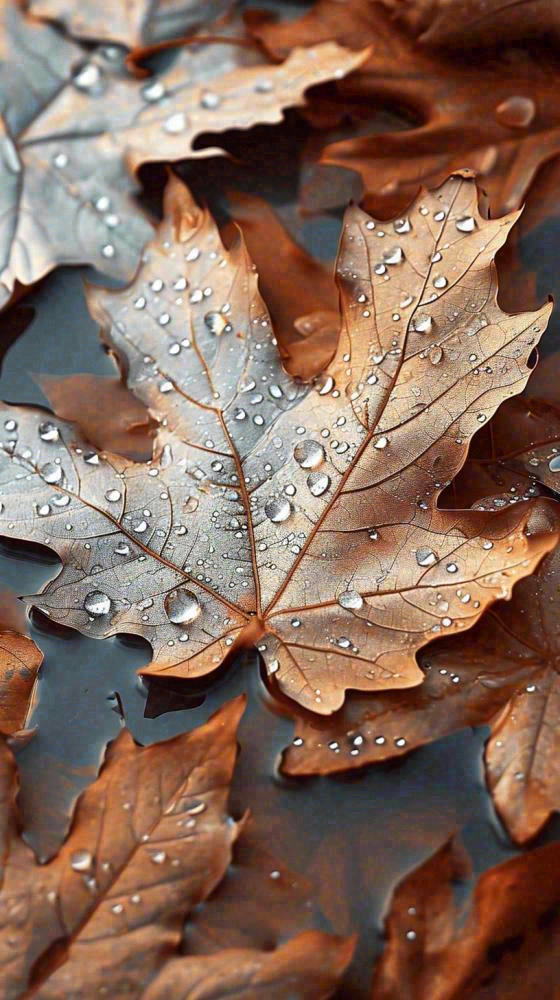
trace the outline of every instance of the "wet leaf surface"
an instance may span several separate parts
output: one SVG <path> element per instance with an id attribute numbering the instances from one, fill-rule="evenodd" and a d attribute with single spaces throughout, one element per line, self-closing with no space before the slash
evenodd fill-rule
<path id="1" fill-rule="evenodd" d="M 334 39 L 353 48 L 371 43 L 372 55 L 358 73 L 340 89 L 339 116 L 352 114 L 352 100 L 370 113 L 390 106 L 406 114 L 411 124 L 402 130 L 360 136 L 326 146 L 322 162 L 344 167 L 361 174 L 366 197 L 365 207 L 384 218 L 403 212 L 422 184 L 437 185 L 454 169 L 468 167 L 476 171 L 489 197 L 495 215 L 518 208 L 541 165 L 556 155 L 560 148 L 560 122 L 554 84 L 558 71 L 557 55 L 543 43 L 531 47 L 494 49 L 487 55 L 481 50 L 474 59 L 469 51 L 447 53 L 423 45 L 391 16 L 391 11 L 369 0 L 350 0 L 342 18 L 337 0 L 319 0 L 311 10 L 295 21 L 254 25 L 252 30 L 276 56 L 287 53 L 294 45 L 317 44 L 319 39 Z M 518 4 L 516 16 L 532 23 L 528 11 L 538 5 Z M 320 197 L 310 181 L 310 195 L 316 208 Z M 329 177 L 324 178 L 324 189 L 332 205 Z M 398 8 L 408 11 L 411 5 L 405 4 Z M 511 18 L 509 7 L 503 20 Z"/>
<path id="2" fill-rule="evenodd" d="M 215 20 L 227 12 L 231 5 L 230 0 L 117 0 L 111 4 L 110 18 L 107 14 L 107 7 L 98 0 L 88 0 L 77 5 L 70 0 L 30 0 L 28 10 L 36 17 L 52 20 L 64 26 L 70 35 L 80 39 L 118 43 L 132 48 L 159 42 L 188 35 L 204 24 Z"/>
<path id="3" fill-rule="evenodd" d="M 391 1000 L 406 996 L 421 1000 L 495 1000 L 529 1000 L 537 993 L 552 999 L 557 993 L 559 915 L 560 891 L 558 843 L 549 844 L 490 869 L 479 877 L 470 901 L 462 902 L 457 892 L 468 876 L 468 860 L 458 844 L 450 841 L 426 862 L 404 879 L 395 890 L 385 926 L 386 950 L 375 971 L 371 996 L 379 1000 Z"/>
<path id="4" fill-rule="evenodd" d="M 63 571 L 34 602 L 55 620 L 100 638 L 122 632 L 143 635 L 152 645 L 153 660 L 146 673 L 194 678 L 214 671 L 231 651 L 257 644 L 275 686 L 305 707 L 326 715 L 340 707 L 347 688 L 370 690 L 412 687 L 424 680 L 414 653 L 438 634 L 451 634 L 474 624 L 491 601 L 508 595 L 514 582 L 531 571 L 555 542 L 555 503 L 542 499 L 491 512 L 437 510 L 438 495 L 465 461 L 469 440 L 504 398 L 522 390 L 530 373 L 526 362 L 543 329 L 550 308 L 509 318 L 497 308 L 494 257 L 514 219 L 487 221 L 478 213 L 474 181 L 458 176 L 413 205 L 408 216 L 392 225 L 389 240 L 379 242 L 380 226 L 355 207 L 347 214 L 337 268 L 343 306 L 342 329 L 336 355 L 322 379 L 310 388 L 291 380 L 281 367 L 256 275 L 242 243 L 225 252 L 209 213 L 199 210 L 178 180 L 169 184 L 165 219 L 133 284 L 123 292 L 90 288 L 90 309 L 124 363 L 128 386 L 160 423 L 150 468 L 91 450 L 72 428 L 33 409 L 4 409 L 2 532 L 48 545 L 62 558 Z"/>
<path id="5" fill-rule="evenodd" d="M 229 990 L 248 998 L 282 997 L 287 983 L 295 984 L 301 997 L 330 996 L 352 953 L 353 943 L 313 931 L 297 937 L 275 952 L 227 951 L 210 956 L 178 957 L 184 917 L 220 883 L 230 862 L 232 847 L 241 829 L 226 813 L 228 792 L 236 756 L 236 729 L 243 706 L 243 698 L 227 704 L 202 727 L 167 742 L 140 749 L 125 730 L 110 748 L 100 775 L 78 801 L 70 834 L 53 861 L 39 867 L 18 833 L 15 806 L 16 777 L 13 759 L 5 746 L 2 752 L 1 813 L 5 863 L 1 900 L 5 915 L 2 931 L 6 956 L 0 975 L 5 996 L 74 997 L 77 982 L 86 996 L 125 993 L 135 997 L 223 997 Z"/>
<path id="6" fill-rule="evenodd" d="M 384 7 L 425 45 L 441 45 L 461 49 L 470 46 L 492 46 L 505 41 L 522 41 L 533 37 L 542 39 L 552 37 L 556 42 L 560 37 L 560 7 L 557 0 L 523 0 L 519 3 L 512 3 L 507 0 L 445 0 L 380 0 Z"/>
<path id="7" fill-rule="evenodd" d="M 0 75 L 4 95 L 0 169 L 2 220 L 0 231 L 0 305 L 7 303 L 17 283 L 29 286 L 58 264 L 88 263 L 115 278 L 131 279 L 141 251 L 151 234 L 151 226 L 135 200 L 139 185 L 133 172 L 145 161 L 165 161 L 216 154 L 216 148 L 194 148 L 195 139 L 204 133 L 281 121 L 283 108 L 303 103 L 307 88 L 351 71 L 364 58 L 328 43 L 318 49 L 295 51 L 282 66 L 270 65 L 256 48 L 236 41 L 237 22 L 221 27 L 225 42 L 177 48 L 176 57 L 161 74 L 137 80 L 126 70 L 120 49 L 110 45 L 88 53 L 48 25 L 27 18 L 8 2 L 2 9 L 3 60 Z"/>
<path id="8" fill-rule="evenodd" d="M 0 732 L 4 735 L 20 740 L 24 739 L 28 721 L 33 709 L 35 686 L 38 671 L 42 661 L 42 653 L 33 641 L 26 636 L 14 631 L 0 628 Z"/>

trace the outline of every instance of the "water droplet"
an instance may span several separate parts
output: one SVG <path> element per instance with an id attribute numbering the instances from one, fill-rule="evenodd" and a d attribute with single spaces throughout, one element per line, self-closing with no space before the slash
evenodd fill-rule
<path id="1" fill-rule="evenodd" d="M 62 480 L 63 474 L 61 466 L 53 463 L 45 463 L 40 470 L 41 477 L 49 484 L 57 484 Z"/>
<path id="2" fill-rule="evenodd" d="M 360 610 L 363 606 L 363 598 L 357 591 L 349 590 L 342 593 L 338 598 L 338 602 L 341 607 L 348 610 Z"/>
<path id="3" fill-rule="evenodd" d="M 115 253 L 115 249 L 113 245 L 108 243 L 102 247 L 101 252 L 106 259 L 110 259 L 114 257 Z"/>
<path id="4" fill-rule="evenodd" d="M 213 311 L 206 314 L 204 320 L 206 326 L 210 332 L 217 336 L 218 336 L 225 332 L 226 333 L 231 332 L 232 328 L 231 324 L 228 321 L 221 313 Z"/>
<path id="5" fill-rule="evenodd" d="M 396 246 L 383 253 L 383 260 L 385 264 L 394 265 L 398 264 L 402 262 L 404 258 L 404 254 L 400 246 Z"/>
<path id="6" fill-rule="evenodd" d="M 330 477 L 324 473 L 318 472 L 312 472 L 307 478 L 307 485 L 312 495 L 316 497 L 322 496 L 328 489 L 330 485 Z"/>
<path id="7" fill-rule="evenodd" d="M 165 326 L 169 324 L 171 320 L 170 314 L 166 312 L 160 314 L 159 319 L 158 321 L 161 326 Z"/>
<path id="8" fill-rule="evenodd" d="M 43 517 L 47 516 L 51 513 L 51 509 L 49 504 L 43 504 L 36 507 L 36 512 L 38 516 Z"/>
<path id="9" fill-rule="evenodd" d="M 554 473 L 560 472 L 560 455 L 556 455 L 551 458 L 548 464 L 549 470 Z"/>
<path id="10" fill-rule="evenodd" d="M 448 283 L 448 281 L 446 277 L 442 275 L 439 275 L 434 278 L 433 282 L 433 286 L 438 289 L 442 289 L 446 287 Z"/>
<path id="11" fill-rule="evenodd" d="M 100 68 L 95 63 L 87 62 L 79 66 L 73 76 L 73 83 L 79 90 L 89 91 L 98 86 L 102 78 L 102 73 Z"/>
<path id="12" fill-rule="evenodd" d="M 374 448 L 381 450 L 385 449 L 389 443 L 387 436 L 381 436 L 374 445 Z"/>
<path id="13" fill-rule="evenodd" d="M 15 144 L 8 135 L 4 135 L 0 141 L 0 147 L 3 162 L 9 172 L 16 175 L 20 173 L 22 168 L 20 159 L 17 152 Z"/>
<path id="14" fill-rule="evenodd" d="M 413 930 L 408 930 L 406 933 L 406 939 L 410 941 L 415 941 L 417 936 L 415 931 Z"/>
<path id="15" fill-rule="evenodd" d="M 83 849 L 78 849 L 72 853 L 70 861 L 71 867 L 75 872 L 85 872 L 91 869 L 93 862 L 93 855 L 89 850 Z"/>
<path id="16" fill-rule="evenodd" d="M 53 423 L 47 420 L 39 425 L 38 431 L 40 439 L 47 442 L 57 441 L 59 438 L 59 431 L 57 426 Z"/>
<path id="17" fill-rule="evenodd" d="M 406 744 L 406 739 L 402 737 L 394 739 L 395 746 L 396 746 L 400 748 L 404 747 Z"/>
<path id="18" fill-rule="evenodd" d="M 446 565 L 446 569 L 448 573 L 454 574 L 458 571 L 458 567 L 456 563 L 452 562 L 451 562 Z"/>
<path id="19" fill-rule="evenodd" d="M 404 217 L 399 219 L 395 220 L 393 224 L 394 231 L 398 234 L 404 234 L 410 232 L 412 227 L 411 223 L 409 218 Z"/>
<path id="20" fill-rule="evenodd" d="M 121 492 L 116 489 L 111 489 L 106 491 L 105 498 L 110 502 L 118 502 L 121 498 Z"/>
<path id="21" fill-rule="evenodd" d="M 166 612 L 170 621 L 175 624 L 186 624 L 195 620 L 201 614 L 201 606 L 195 594 L 183 587 L 168 593 L 165 598 L 164 604 Z"/>
<path id="22" fill-rule="evenodd" d="M 287 520 L 292 513 L 292 505 L 287 499 L 282 498 L 278 499 L 273 499 L 267 502 L 265 506 L 265 514 L 269 520 L 275 523 L 281 523 Z"/>
<path id="23" fill-rule="evenodd" d="M 221 96 L 209 90 L 205 90 L 201 95 L 200 100 L 200 105 L 206 109 L 213 110 L 219 107 L 221 103 Z"/>
<path id="24" fill-rule="evenodd" d="M 141 89 L 141 95 L 144 100 L 150 103 L 160 101 L 166 94 L 166 89 L 160 80 L 153 80 L 155 81 L 150 81 L 143 85 Z"/>
<path id="25" fill-rule="evenodd" d="M 279 669 L 280 665 L 278 659 L 274 659 L 269 662 L 268 666 L 268 670 L 270 674 L 272 674 L 276 673 Z"/>
<path id="26" fill-rule="evenodd" d="M 62 152 L 58 152 L 53 158 L 53 163 L 58 169 L 62 169 L 68 165 L 68 156 Z"/>
<path id="27" fill-rule="evenodd" d="M 512 128 L 524 128 L 531 124 L 536 114 L 536 104 L 531 98 L 516 95 L 508 98 L 501 102 L 495 109 L 495 116 L 497 121 L 504 126 Z"/>
<path id="28" fill-rule="evenodd" d="M 87 595 L 84 601 L 84 609 L 91 617 L 102 617 L 108 614 L 111 608 L 111 602 L 109 597 L 102 591 L 93 591 Z"/>
<path id="29" fill-rule="evenodd" d="M 123 911 L 123 905 L 120 903 L 116 903 L 112 905 L 111 910 L 113 913 L 117 915 L 122 913 Z"/>
<path id="30" fill-rule="evenodd" d="M 416 560 L 419 566 L 424 567 L 430 566 L 437 562 L 437 556 L 432 550 L 426 547 L 422 547 L 416 550 Z"/>
<path id="31" fill-rule="evenodd" d="M 187 122 L 186 115 L 182 112 L 176 112 L 168 117 L 163 124 L 163 129 L 169 134 L 179 134 L 186 128 Z"/>
<path id="32" fill-rule="evenodd" d="M 159 850 L 151 853 L 151 859 L 153 863 L 158 864 L 163 864 L 167 857 L 167 853 L 163 850 Z"/>
<path id="33" fill-rule="evenodd" d="M 413 318 L 412 327 L 415 332 L 423 334 L 430 333 L 432 329 L 432 317 L 426 314 L 418 314 Z"/>
<path id="34" fill-rule="evenodd" d="M 443 348 L 439 345 L 433 345 L 430 350 L 428 356 L 430 361 L 432 365 L 436 366 L 440 363 L 443 357 Z"/>
<path id="35" fill-rule="evenodd" d="M 121 543 L 115 548 L 115 552 L 117 555 L 126 556 L 130 554 L 130 546 L 126 543 Z"/>
<path id="36" fill-rule="evenodd" d="M 325 450 L 321 444 L 311 439 L 307 439 L 297 444 L 294 449 L 294 456 L 297 463 L 304 469 L 316 469 L 325 459 Z"/>
<path id="37" fill-rule="evenodd" d="M 456 221 L 455 225 L 458 231 L 468 233 L 472 232 L 476 229 L 477 225 L 476 220 L 471 216 L 464 216 Z"/>

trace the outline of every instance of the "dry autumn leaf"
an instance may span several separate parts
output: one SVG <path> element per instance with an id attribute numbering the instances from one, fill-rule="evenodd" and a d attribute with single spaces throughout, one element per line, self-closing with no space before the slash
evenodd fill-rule
<path id="1" fill-rule="evenodd" d="M 78 5 L 72 0 L 29 0 L 28 9 L 34 16 L 59 22 L 71 35 L 80 39 L 119 43 L 132 48 L 138 46 L 151 44 L 189 34 L 226 13 L 231 6 L 231 0 L 113 0 L 109 11 L 103 0 L 86 0 Z"/>
<path id="2" fill-rule="evenodd" d="M 414 654 L 436 636 L 464 630 L 534 567 L 556 542 L 556 504 L 544 498 L 495 512 L 438 510 L 437 498 L 465 461 L 470 438 L 505 398 L 522 390 L 530 373 L 526 363 L 545 325 L 551 308 L 510 317 L 497 308 L 494 258 L 515 218 L 487 221 L 479 213 L 473 179 L 455 176 L 433 194 L 426 193 L 387 232 L 355 206 L 346 215 L 337 268 L 343 308 L 341 337 L 334 360 L 313 388 L 295 382 L 282 369 L 256 275 L 242 243 L 226 252 L 210 215 L 198 208 L 178 179 L 169 182 L 164 220 L 133 283 L 124 291 L 89 289 L 89 307 L 123 362 L 129 387 L 160 423 L 150 467 L 91 451 L 70 427 L 38 410 L 8 407 L 3 411 L 1 532 L 47 545 L 62 557 L 62 571 L 33 602 L 55 620 L 99 638 L 122 632 L 142 634 L 152 645 L 153 661 L 143 672 L 190 678 L 209 674 L 232 652 L 256 644 L 278 689 L 304 706 L 325 715 L 342 706 L 346 689 L 374 690 L 415 686 L 424 680 Z M 444 613 L 432 601 L 435 592 L 448 604 Z"/>
<path id="3" fill-rule="evenodd" d="M 388 11 L 408 28 L 421 43 L 428 45 L 442 45 L 462 49 L 470 45 L 494 47 L 497 42 L 526 40 L 532 38 L 549 38 L 560 39 L 560 5 L 557 0 L 521 0 L 520 4 L 507 0 L 380 0 Z"/>
<path id="4" fill-rule="evenodd" d="M 239 699 L 224 707 L 201 728 L 162 743 L 140 749 L 125 730 L 110 748 L 99 777 L 79 799 L 70 833 L 56 858 L 39 866 L 18 834 L 15 801 L 17 786 L 13 758 L 4 745 L 0 762 L 0 806 L 4 867 L 0 904 L 4 913 L 1 944 L 5 956 L 0 973 L 2 996 L 64 1000 L 81 997 L 126 995 L 139 1000 L 219 998 L 234 992 L 245 1000 L 280 998 L 292 987 L 300 998 L 330 997 L 352 954 L 354 943 L 317 932 L 305 932 L 271 953 L 250 949 L 230 949 L 214 955 L 180 956 L 184 916 L 211 893 L 224 876 L 239 829 L 226 813 L 228 791 L 236 756 L 236 730 L 244 701 Z"/>
<path id="5" fill-rule="evenodd" d="M 317 44 L 319 40 L 334 39 L 353 48 L 371 44 L 371 56 L 349 83 L 341 86 L 341 115 L 351 112 L 351 101 L 358 101 L 372 110 L 393 106 L 408 113 L 414 122 L 409 128 L 346 140 L 327 146 L 321 161 L 354 170 L 361 175 L 366 193 L 365 207 L 384 218 L 401 213 L 422 184 L 437 185 L 454 169 L 468 167 L 476 171 L 489 194 L 493 210 L 497 215 L 519 207 L 540 166 L 560 152 L 560 121 L 555 82 L 560 67 L 556 55 L 547 48 L 503 49 L 488 54 L 448 53 L 421 46 L 410 33 L 401 28 L 381 4 L 370 0 L 351 0 L 345 5 L 343 18 L 338 0 L 320 0 L 297 21 L 253 24 L 252 31 L 275 56 L 285 55 L 294 45 Z M 313 203 L 317 206 L 319 196 L 312 183 Z M 332 197 L 328 178 L 325 183 L 327 196 Z"/>
<path id="6" fill-rule="evenodd" d="M 27 721 L 33 708 L 36 679 L 43 657 L 41 652 L 34 642 L 26 636 L 13 631 L 1 628 L 0 633 L 0 734 L 18 739 L 24 737 Z"/>
<path id="7" fill-rule="evenodd" d="M 17 282 L 29 285 L 61 263 L 89 263 L 114 277 L 130 278 L 152 230 L 133 197 L 138 186 L 133 173 L 144 162 L 208 156 L 224 152 L 213 147 L 192 148 L 199 134 L 280 121 L 285 107 L 301 104 L 307 88 L 348 72 L 363 61 L 363 56 L 348 52 L 333 43 L 294 52 L 282 65 L 270 65 L 256 49 L 227 38 L 237 24 L 222 26 L 224 41 L 179 48 L 171 65 L 158 76 L 139 81 L 126 73 L 117 48 L 107 47 L 88 53 L 46 25 L 27 19 L 8 2 L 2 6 L 0 35 L 4 57 L 0 72 L 4 121 L 0 165 L 2 224 L 0 228 L 0 306 L 8 301 Z"/>
<path id="8" fill-rule="evenodd" d="M 386 948 L 375 969 L 371 995 L 376 1000 L 400 1000 L 404 997 L 427 1000 L 531 1000 L 536 994 L 554 1000 L 558 997 L 558 951 L 560 887 L 560 845 L 552 843 L 493 867 L 479 877 L 470 902 L 462 905 L 457 901 L 456 888 L 468 876 L 468 861 L 458 845 L 451 841 L 404 879 L 395 891 L 385 924 Z"/>

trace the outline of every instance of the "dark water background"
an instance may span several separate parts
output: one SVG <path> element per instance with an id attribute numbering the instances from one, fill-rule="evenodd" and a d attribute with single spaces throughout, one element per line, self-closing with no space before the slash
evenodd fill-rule
<path id="1" fill-rule="evenodd" d="M 278 864 L 309 878 L 313 910 L 301 904 L 301 927 L 313 924 L 342 933 L 357 931 L 360 935 L 356 959 L 338 996 L 350 1000 L 368 996 L 373 958 L 382 945 L 382 916 L 396 881 L 435 850 L 451 832 L 461 830 L 476 873 L 516 853 L 496 816 L 484 783 L 482 755 L 487 729 L 465 730 L 391 763 L 358 770 L 348 776 L 286 781 L 277 775 L 278 755 L 292 738 L 293 723 L 270 703 L 255 653 L 193 689 L 184 681 L 167 690 L 160 681 L 151 681 L 150 698 L 135 672 L 150 659 L 148 645 L 126 637 L 96 641 L 54 624 L 35 610 L 29 615 L 29 632 L 45 654 L 39 685 L 39 702 L 33 718 L 38 733 L 19 754 L 21 777 L 20 801 L 28 840 L 43 858 L 54 853 L 65 832 L 68 811 L 76 793 L 93 779 L 108 740 L 115 738 L 124 719 L 137 741 L 150 744 L 201 724 L 221 703 L 243 691 L 248 695 L 248 707 L 240 729 L 240 755 L 231 797 L 231 812 L 238 817 L 249 807 L 254 817 L 254 827 Z M 85 269 L 64 268 L 49 277 L 0 319 L 0 352 L 5 351 L 0 381 L 0 396 L 9 402 L 48 405 L 31 373 L 62 374 L 84 372 L 114 374 L 113 364 L 100 345 L 97 328 L 87 313 L 82 288 L 83 278 L 93 276 Z M 306 138 L 307 126 L 292 112 L 283 127 L 253 129 L 246 137 L 232 133 L 225 142 L 236 158 L 229 161 L 215 159 L 182 168 L 182 174 L 221 219 L 224 211 L 223 191 L 230 187 L 255 192 L 269 200 L 301 243 L 324 260 L 335 256 L 341 220 L 337 214 L 302 221 L 297 215 L 298 152 Z M 58 560 L 44 549 L 0 540 L 0 585 L 22 596 L 35 593 L 57 572 Z M 525 265 L 537 271 L 540 296 L 560 289 L 556 250 L 560 236 L 560 220 L 550 220 L 526 240 L 521 249 Z M 165 173 L 157 169 L 145 171 L 146 203 L 157 214 Z M 261 944 L 273 945 L 282 936 L 262 912 Z M 542 349 L 548 353 L 559 340 L 558 317 L 554 317 Z M 8 345 L 27 318 L 28 305 L 36 311 L 25 331 Z M 540 840 L 560 835 L 560 825 L 554 820 Z M 249 889 L 259 903 L 260 883 L 252 881 Z M 262 872 L 262 900 L 271 891 Z M 145 717 L 146 705 L 150 714 L 173 707 L 155 718 Z M 243 868 L 227 877 L 242 880 Z"/>

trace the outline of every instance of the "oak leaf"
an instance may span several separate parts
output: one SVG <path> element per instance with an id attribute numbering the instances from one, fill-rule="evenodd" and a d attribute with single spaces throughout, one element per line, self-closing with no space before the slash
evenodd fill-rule
<path id="1" fill-rule="evenodd" d="M 338 0 L 320 0 L 297 21 L 253 24 L 252 31 L 277 58 L 296 45 L 315 44 L 320 40 L 334 39 L 354 49 L 370 43 L 372 55 L 358 72 L 340 88 L 340 115 L 348 115 L 354 100 L 359 111 L 365 105 L 369 111 L 395 107 L 406 114 L 413 124 L 397 131 L 379 131 L 326 146 L 321 163 L 347 168 L 361 175 L 365 193 L 365 208 L 385 218 L 401 213 L 422 184 L 434 187 L 455 169 L 469 167 L 479 175 L 496 215 L 519 207 L 540 166 L 560 152 L 560 119 L 554 84 L 559 66 L 557 56 L 542 44 L 537 50 L 503 47 L 488 53 L 450 53 L 422 46 L 384 10 L 382 4 L 368 0 L 351 0 L 345 5 L 343 18 Z M 319 201 L 314 177 L 308 186 L 316 209 Z M 328 173 L 323 185 L 327 199 L 332 198 Z"/>
<path id="2" fill-rule="evenodd" d="M 119 43 L 132 48 L 156 43 L 190 34 L 202 25 L 215 20 L 227 12 L 231 5 L 231 0 L 117 0 L 111 3 L 110 13 L 102 0 L 87 0 L 78 4 L 70 0 L 29 0 L 28 10 L 36 17 L 59 22 L 73 36 L 80 39 Z"/>
<path id="3" fill-rule="evenodd" d="M 312 387 L 297 383 L 283 371 L 255 273 L 242 243 L 226 252 L 210 215 L 198 208 L 178 179 L 170 181 L 165 200 L 165 218 L 132 285 L 122 291 L 89 288 L 89 308 L 122 361 L 129 387 L 159 423 L 153 461 L 149 467 L 90 450 L 72 428 L 38 410 L 6 407 L 2 415 L 0 531 L 46 544 L 62 557 L 62 571 L 33 602 L 55 620 L 99 638 L 122 632 L 142 634 L 152 645 L 153 661 L 143 672 L 190 678 L 209 674 L 232 652 L 257 644 L 275 686 L 303 706 L 326 715 L 342 705 L 346 689 L 372 690 L 413 687 L 424 680 L 414 654 L 435 636 L 465 630 L 496 598 L 508 596 L 515 581 L 530 572 L 556 541 L 556 504 L 542 499 L 495 512 L 438 510 L 438 496 L 465 461 L 469 440 L 505 398 L 522 390 L 530 373 L 526 363 L 546 323 L 551 308 L 509 317 L 497 308 L 494 257 L 515 218 L 486 221 L 479 213 L 473 179 L 455 176 L 433 194 L 426 193 L 387 232 L 355 206 L 346 215 L 337 268 L 343 309 L 340 341 L 332 364 Z"/>
<path id="4" fill-rule="evenodd" d="M 420 661 L 426 676 L 421 688 L 398 695 L 390 692 L 371 697 L 351 695 L 340 712 L 323 722 L 306 716 L 298 720 L 293 745 L 284 753 L 283 770 L 292 775 L 334 772 L 392 758 L 465 727 L 490 722 L 491 734 L 485 753 L 487 781 L 497 809 L 512 838 L 522 844 L 533 837 L 560 806 L 560 777 L 556 763 L 560 750 L 560 681 L 559 672 L 560 654 L 555 623 L 558 613 L 560 552 L 558 548 L 546 556 L 533 576 L 516 585 L 510 602 L 497 602 L 472 630 L 468 645 L 458 639 L 446 640 L 424 651 Z M 499 410 L 490 427 L 475 438 L 469 458 L 448 492 L 449 504 L 501 507 L 537 493 L 540 482 L 552 490 L 560 490 L 560 412 L 551 404 L 518 398 L 507 401 Z M 494 495 L 481 505 L 480 500 L 485 493 Z"/>
<path id="5" fill-rule="evenodd" d="M 385 924 L 386 947 L 375 969 L 371 995 L 376 1000 L 400 1000 L 404 995 L 419 1000 L 507 1000 L 529 1000 L 537 994 L 552 999 L 558 996 L 558 951 L 560 888 L 560 844 L 552 843 L 497 865 L 480 876 L 469 901 L 462 904 L 457 901 L 456 887 L 469 876 L 469 862 L 459 844 L 451 841 L 404 879 L 396 888 Z"/>
<path id="6" fill-rule="evenodd" d="M 8 301 L 16 283 L 31 284 L 60 263 L 88 263 L 116 278 L 130 278 L 152 229 L 133 198 L 138 186 L 133 173 L 144 162 L 208 156 L 224 152 L 213 147 L 193 148 L 199 134 L 281 121 L 284 107 L 301 104 L 307 88 L 348 72 L 363 61 L 363 56 L 345 51 L 333 43 L 294 52 L 282 65 L 270 65 L 254 45 L 248 47 L 230 34 L 238 29 L 235 21 L 222 26 L 223 41 L 179 48 L 171 65 L 159 75 L 140 80 L 128 74 L 116 47 L 102 47 L 89 54 L 47 25 L 27 19 L 8 2 L 2 6 L 0 36 L 3 52 L 0 79 L 2 107 L 0 175 L 2 215 L 0 231 L 0 306 Z"/>
<path id="7" fill-rule="evenodd" d="M 241 698 L 227 705 L 196 731 L 141 749 L 124 730 L 110 748 L 99 777 L 79 799 L 70 833 L 57 856 L 46 865 L 38 865 L 18 834 L 15 796 L 17 789 L 14 761 L 4 744 L 0 760 L 0 821 L 4 866 L 0 903 L 3 915 L 1 945 L 5 955 L 0 974 L 3 996 L 67 1000 L 77 996 L 124 995 L 145 1000 L 195 997 L 220 998 L 233 992 L 249 1000 L 285 996 L 289 986 L 303 998 L 330 996 L 352 953 L 354 943 L 317 932 L 305 932 L 268 954 L 254 949 L 229 949 L 214 955 L 179 956 L 184 917 L 213 891 L 224 876 L 240 827 L 227 816 L 227 797 L 236 756 L 236 729 L 244 703 Z"/>
<path id="8" fill-rule="evenodd" d="M 17 632 L 0 628 L 0 733 L 5 736 L 9 736 L 18 741 L 25 738 L 25 730 L 34 705 L 34 695 L 37 676 L 43 657 L 41 651 L 30 638 Z"/>

